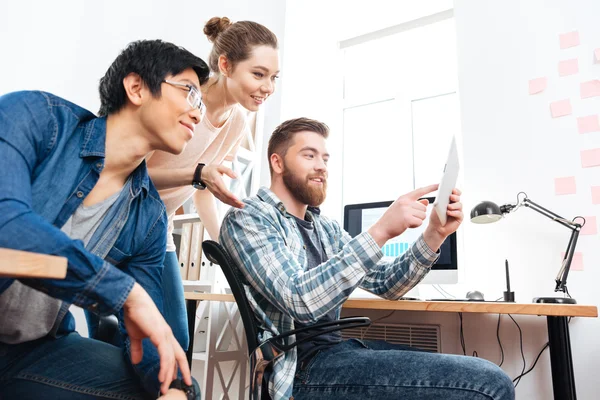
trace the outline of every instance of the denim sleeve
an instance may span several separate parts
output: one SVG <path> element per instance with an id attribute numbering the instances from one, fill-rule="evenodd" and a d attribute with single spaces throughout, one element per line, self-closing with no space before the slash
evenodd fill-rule
<path id="1" fill-rule="evenodd" d="M 351 293 L 363 280 L 367 271 L 378 262 L 377 253 L 379 249 L 366 240 L 365 235 L 360 235 L 346 243 L 338 254 L 316 267 L 306 271 L 301 267 L 293 253 L 288 246 L 280 225 L 267 210 L 246 202 L 244 209 L 233 209 L 225 216 L 219 239 L 241 268 L 252 287 L 282 312 L 302 323 L 314 323 L 331 310 L 341 306 Z"/>
<path id="2" fill-rule="evenodd" d="M 6 95 L 0 97 L 0 172 L 0 243 L 1 247 L 66 257 L 68 261 L 67 277 L 63 280 L 43 279 L 20 279 L 20 281 L 52 296 L 91 310 L 101 315 L 115 314 L 122 307 L 133 285 L 133 279 L 100 258 L 86 251 L 81 241 L 74 241 L 49 222 L 32 210 L 31 183 L 33 170 L 42 164 L 52 149 L 58 136 L 56 124 L 50 111 L 47 102 L 41 93 L 27 92 L 20 92 Z M 0 293 L 6 289 L 13 280 L 0 278 Z"/>
<path id="3" fill-rule="evenodd" d="M 150 296 L 159 310 L 163 314 L 163 300 L 162 278 L 163 264 L 166 251 L 166 244 L 167 222 L 166 215 L 163 213 L 150 230 L 138 253 L 123 267 L 123 271 L 134 278 L 146 291 Z M 160 359 L 156 348 L 147 337 L 143 342 L 143 357 L 141 362 L 133 366 L 136 373 L 140 378 L 145 390 L 149 393 L 154 394 L 158 393 L 160 386 L 158 379 L 158 373 L 160 369 Z M 131 360 L 130 341 L 125 328 L 123 310 L 119 314 L 119 324 L 127 359 Z"/>

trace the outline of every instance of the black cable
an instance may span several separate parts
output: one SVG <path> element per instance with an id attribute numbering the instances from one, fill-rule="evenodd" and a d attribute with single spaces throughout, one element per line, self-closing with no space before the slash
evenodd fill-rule
<path id="1" fill-rule="evenodd" d="M 373 324 L 374 323 L 380 321 L 389 317 L 397 311 L 398 310 L 394 310 L 389 313 L 388 314 L 371 321 L 371 324 L 368 326 L 366 328 L 362 334 L 361 340 L 362 338 L 363 340 L 368 331 Z"/>
<path id="2" fill-rule="evenodd" d="M 514 382 L 518 379 L 520 380 L 522 377 L 526 375 L 533 370 L 538 361 L 542 354 L 549 346 L 549 342 L 547 342 L 543 347 L 541 351 L 538 354 L 533 364 L 528 370 L 516 377 L 513 381 Z"/>
<path id="3" fill-rule="evenodd" d="M 517 327 L 519 331 L 520 341 L 520 349 L 523 362 L 523 367 L 520 375 L 512 381 L 515 382 L 516 380 L 515 387 L 516 388 L 520 381 L 524 373 L 526 367 L 526 363 L 523 348 L 523 340 L 522 331 L 519 325 L 513 317 L 509 314 L 506 314 L 510 317 Z"/>
<path id="4" fill-rule="evenodd" d="M 447 291 L 440 285 L 439 284 L 437 285 L 439 289 L 440 289 L 444 292 L 449 296 L 453 298 L 455 298 L 457 297 L 453 295 Z"/>
<path id="5" fill-rule="evenodd" d="M 442 288 L 438 288 L 438 285 L 432 285 L 432 286 L 436 291 L 441 294 L 443 298 L 448 298 L 448 297 L 445 293 L 440 290 Z"/>
<path id="6" fill-rule="evenodd" d="M 504 354 L 503 347 L 501 342 L 499 333 L 501 317 L 501 314 L 498 315 L 497 332 L 496 330 L 498 343 L 499 344 L 501 352 L 501 362 L 499 363 L 499 367 L 501 367 L 503 365 L 504 361 Z"/>
<path id="7" fill-rule="evenodd" d="M 520 379 L 532 371 L 536 365 L 539 359 L 543 353 L 548 347 L 549 349 L 549 342 L 546 342 L 536 357 L 531 367 L 526 371 L 514 378 L 513 381 L 514 383 L 518 378 L 520 382 Z M 568 323 L 570 323 L 572 317 L 569 317 Z"/>

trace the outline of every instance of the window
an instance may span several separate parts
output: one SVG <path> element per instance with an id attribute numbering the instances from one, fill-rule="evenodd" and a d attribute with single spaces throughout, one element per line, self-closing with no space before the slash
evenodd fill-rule
<path id="1" fill-rule="evenodd" d="M 452 136 L 456 136 L 460 148 L 460 118 L 457 85 L 456 37 L 453 18 L 451 11 L 444 19 L 432 21 L 421 19 L 421 24 L 407 23 L 407 29 L 396 29 L 396 33 L 379 37 L 368 35 L 368 41 L 346 46 L 342 42 L 344 80 L 343 103 L 343 177 L 342 203 L 347 204 L 376 201 L 392 200 L 416 187 L 439 182 Z M 355 38 L 352 43 L 361 42 Z"/>

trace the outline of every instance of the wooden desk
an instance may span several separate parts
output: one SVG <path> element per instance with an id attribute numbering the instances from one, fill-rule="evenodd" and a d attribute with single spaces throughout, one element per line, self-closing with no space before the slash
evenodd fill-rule
<path id="1" fill-rule="evenodd" d="M 15 250 L 11 249 L 0 248 L 0 277 L 21 278 L 21 277 L 34 278 L 43 278 L 64 279 L 67 271 L 67 258 L 42 254 Z"/>
<path id="2" fill-rule="evenodd" d="M 598 310 L 596 306 L 573 304 L 541 304 L 477 302 L 429 301 L 415 301 L 411 300 L 395 301 L 380 299 L 369 299 L 349 298 L 342 307 L 353 309 L 417 311 L 436 312 L 514 314 L 538 316 L 545 316 L 547 320 L 554 396 L 555 400 L 576 400 L 576 393 L 568 323 L 568 317 L 598 317 Z M 234 295 L 225 294 L 192 293 L 186 292 L 185 297 L 187 301 L 188 322 L 190 329 L 190 338 L 193 338 L 196 308 L 197 302 L 202 300 L 215 301 L 234 302 Z M 190 364 L 193 350 L 193 343 L 191 339 L 188 351 L 188 360 Z"/>

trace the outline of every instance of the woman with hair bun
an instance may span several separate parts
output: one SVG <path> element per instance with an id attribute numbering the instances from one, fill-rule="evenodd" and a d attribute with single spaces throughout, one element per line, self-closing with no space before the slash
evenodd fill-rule
<path id="1" fill-rule="evenodd" d="M 205 24 L 204 32 L 213 46 L 209 56 L 210 79 L 200 88 L 205 109 L 204 117 L 198 125 L 190 128 L 193 132 L 193 136 L 182 153 L 177 155 L 157 151 L 147 160 L 150 175 L 165 205 L 168 219 L 167 251 L 163 269 L 164 316 L 184 350 L 189 347 L 189 339 L 182 281 L 172 234 L 175 211 L 191 197 L 201 220 L 211 238 L 217 240 L 221 221 L 217 217 L 215 198 L 234 207 L 242 208 L 244 204 L 226 188 L 221 175 L 236 177 L 233 171 L 221 164 L 225 161 L 232 161 L 248 129 L 245 110 L 255 113 L 274 91 L 279 67 L 277 37 L 263 25 L 250 21 L 241 21 L 233 23 L 226 17 L 213 17 Z"/>

